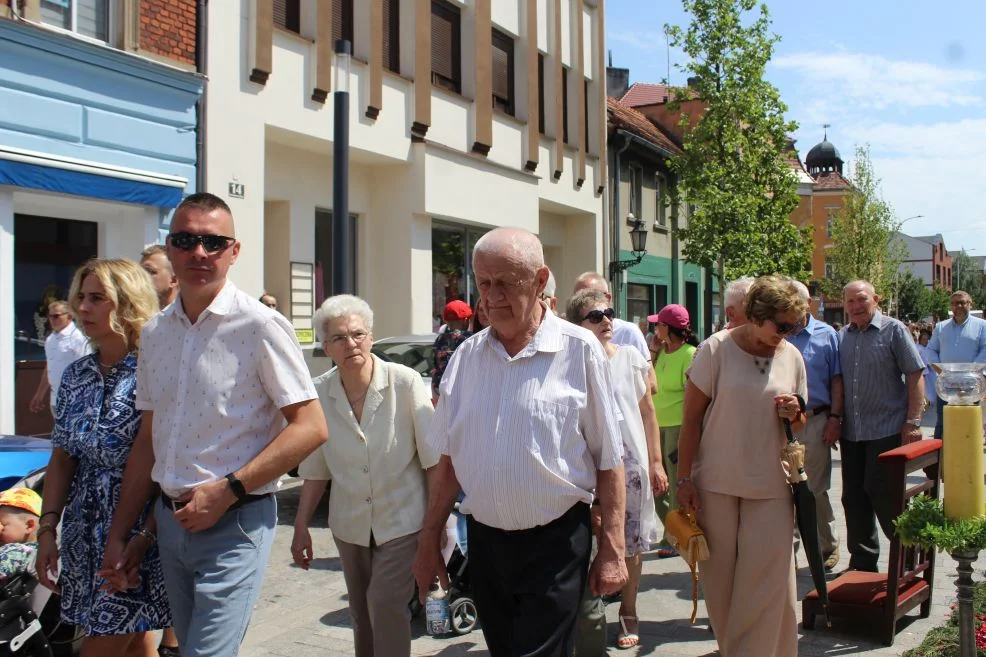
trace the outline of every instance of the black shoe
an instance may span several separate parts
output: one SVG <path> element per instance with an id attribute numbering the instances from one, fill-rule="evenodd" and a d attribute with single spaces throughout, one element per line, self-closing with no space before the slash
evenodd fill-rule
<path id="1" fill-rule="evenodd" d="M 160 646 L 158 649 L 158 653 L 159 657 L 181 657 L 180 651 L 178 647 L 170 647 Z"/>

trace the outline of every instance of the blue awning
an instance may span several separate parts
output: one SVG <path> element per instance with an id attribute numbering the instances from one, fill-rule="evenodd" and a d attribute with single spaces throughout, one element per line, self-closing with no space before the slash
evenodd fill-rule
<path id="1" fill-rule="evenodd" d="M 0 185 L 11 185 L 26 188 L 157 207 L 174 208 L 180 203 L 183 197 L 183 188 L 124 178 L 96 174 L 9 160 L 0 159 Z"/>

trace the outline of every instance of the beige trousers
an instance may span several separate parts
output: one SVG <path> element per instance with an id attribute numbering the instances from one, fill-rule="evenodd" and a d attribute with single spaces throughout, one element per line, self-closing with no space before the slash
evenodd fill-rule
<path id="1" fill-rule="evenodd" d="M 800 436 L 800 440 L 805 446 L 805 471 L 808 477 L 808 486 L 815 496 L 820 547 L 825 558 L 838 550 L 839 543 L 835 533 L 835 516 L 828 492 L 831 486 L 832 450 L 823 443 L 823 432 L 828 418 L 824 413 L 809 418 Z"/>
<path id="2" fill-rule="evenodd" d="M 798 636 L 796 612 L 797 596 L 793 555 L 794 506 L 790 497 L 770 499 L 747 499 L 700 490 L 699 522 L 709 543 L 710 559 L 699 564 L 701 583 L 708 613 L 722 657 L 794 657 L 798 652 Z"/>
<path id="3" fill-rule="evenodd" d="M 414 582 L 411 568 L 417 547 L 417 532 L 410 535 L 391 540 L 384 544 L 363 547 L 335 539 L 342 563 L 353 627 L 356 657 L 408 657 L 410 653 L 411 635 L 408 605 L 414 592 Z"/>

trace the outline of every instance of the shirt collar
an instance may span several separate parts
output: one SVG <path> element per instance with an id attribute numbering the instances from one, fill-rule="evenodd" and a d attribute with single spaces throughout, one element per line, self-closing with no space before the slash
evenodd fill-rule
<path id="1" fill-rule="evenodd" d="M 490 347 L 507 356 L 509 360 L 530 356 L 540 351 L 548 353 L 562 351 L 563 345 L 561 328 L 564 321 L 551 312 L 550 308 L 543 301 L 539 304 L 543 308 L 544 317 L 531 341 L 511 359 L 502 344 L 494 334 L 493 330 L 487 330 L 481 339 L 485 339 Z"/>
<path id="2" fill-rule="evenodd" d="M 813 334 L 820 324 L 820 322 L 814 318 L 814 316 L 809 313 L 807 313 L 808 319 L 803 328 L 796 335 L 800 336 L 806 333 L 810 335 Z"/>
<path id="3" fill-rule="evenodd" d="M 869 330 L 871 327 L 880 330 L 886 325 L 885 317 L 880 310 L 876 309 L 868 325 L 862 329 L 858 329 L 854 323 L 850 322 L 848 325 L 850 331 Z"/>
<path id="4" fill-rule="evenodd" d="M 380 391 L 389 387 L 389 381 L 383 360 L 371 353 L 370 356 L 374 363 L 373 371 L 368 389 Z M 329 380 L 328 393 L 330 397 L 345 400 L 348 405 L 348 400 L 341 381 L 341 374 L 336 366 L 334 374 Z"/>
<path id="5" fill-rule="evenodd" d="M 231 310 L 237 289 L 231 281 L 227 280 L 220 291 L 203 313 L 209 313 L 219 315 L 227 315 Z M 183 308 L 181 295 L 161 313 L 167 316 L 176 316 L 184 322 L 191 324 Z"/>
<path id="6" fill-rule="evenodd" d="M 55 331 L 55 334 L 59 337 L 67 337 L 73 334 L 74 332 L 79 330 L 74 321 L 70 321 L 65 328 L 59 331 Z"/>

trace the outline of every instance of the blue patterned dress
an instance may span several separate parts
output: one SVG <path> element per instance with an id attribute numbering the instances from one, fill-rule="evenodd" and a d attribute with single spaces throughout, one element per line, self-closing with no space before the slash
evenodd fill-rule
<path id="1" fill-rule="evenodd" d="M 93 636 L 116 635 L 160 629 L 171 625 L 170 610 L 166 596 L 157 546 L 149 548 L 139 569 L 140 586 L 117 594 L 99 590 L 104 581 L 96 573 L 101 568 L 108 531 L 119 500 L 124 468 L 140 424 L 141 415 L 135 406 L 137 356 L 132 352 L 103 377 L 96 353 L 83 357 L 65 369 L 55 411 L 56 422 L 51 442 L 78 461 L 69 492 L 61 527 L 61 570 L 59 580 L 62 592 L 61 606 L 62 618 Z M 149 504 L 134 529 L 144 526 Z"/>

